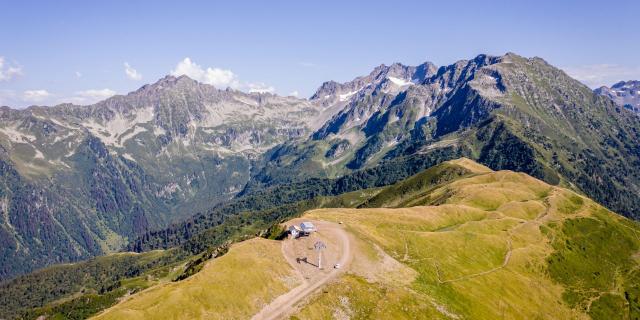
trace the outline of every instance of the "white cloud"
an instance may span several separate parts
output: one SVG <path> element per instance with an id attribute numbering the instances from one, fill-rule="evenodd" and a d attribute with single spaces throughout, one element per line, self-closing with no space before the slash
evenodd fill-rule
<path id="1" fill-rule="evenodd" d="M 22 99 L 27 102 L 41 102 L 51 96 L 51 95 L 48 91 L 44 90 L 27 90 L 23 92 L 23 94 Z"/>
<path id="2" fill-rule="evenodd" d="M 593 65 L 586 65 L 570 67 L 564 67 L 563 69 L 567 74 L 576 79 L 593 88 L 604 85 L 609 86 L 622 80 L 629 80 L 640 79 L 640 66 L 633 67 L 614 64 L 595 64 Z"/>
<path id="3" fill-rule="evenodd" d="M 224 89 L 228 87 L 235 89 L 247 91 L 251 93 L 275 93 L 275 87 L 261 83 L 252 83 L 242 82 L 238 79 L 237 75 L 230 70 L 209 67 L 205 69 L 187 57 L 181 61 L 176 65 L 175 69 L 170 72 L 171 75 L 176 76 L 185 75 L 199 82 L 212 85 L 219 89 Z"/>
<path id="4" fill-rule="evenodd" d="M 18 76 L 22 75 L 22 68 L 19 66 L 6 64 L 5 62 L 5 58 L 1 56 L 0 57 L 0 81 L 7 81 L 12 79 Z"/>
<path id="5" fill-rule="evenodd" d="M 125 71 L 125 72 L 128 78 L 132 80 L 141 80 L 142 78 L 142 74 L 139 73 L 126 62 L 124 63 Z"/>
<path id="6" fill-rule="evenodd" d="M 175 69 L 171 71 L 171 75 L 178 76 L 185 75 L 197 81 L 215 86 L 220 89 L 223 89 L 227 87 L 236 88 L 240 87 L 240 84 L 235 74 L 231 71 L 218 68 L 213 68 L 209 67 L 204 69 L 199 65 L 194 62 L 188 57 L 176 64 Z"/>
<path id="7" fill-rule="evenodd" d="M 81 91 L 76 92 L 74 96 L 69 98 L 63 99 L 64 102 L 69 102 L 77 104 L 91 104 L 108 98 L 116 94 L 116 92 L 110 89 L 106 88 L 104 89 L 92 89 Z"/>
<path id="8" fill-rule="evenodd" d="M 249 83 L 247 85 L 250 93 L 269 93 L 273 94 L 275 92 L 275 88 L 273 86 L 269 86 L 263 83 Z"/>
<path id="9" fill-rule="evenodd" d="M 81 72 L 77 71 L 75 73 L 76 78 L 81 78 L 83 75 Z"/>
<path id="10" fill-rule="evenodd" d="M 288 95 L 295 97 L 298 97 L 299 96 L 299 92 L 297 90 L 295 90 L 293 91 Z"/>

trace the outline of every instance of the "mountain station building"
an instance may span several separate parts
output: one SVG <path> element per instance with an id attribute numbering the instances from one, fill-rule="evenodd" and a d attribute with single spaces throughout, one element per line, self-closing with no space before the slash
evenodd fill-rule
<path id="1" fill-rule="evenodd" d="M 294 239 L 302 236 L 307 236 L 316 231 L 317 231 L 316 227 L 310 222 L 302 222 L 299 226 L 297 225 L 291 225 L 288 229 L 288 231 Z"/>

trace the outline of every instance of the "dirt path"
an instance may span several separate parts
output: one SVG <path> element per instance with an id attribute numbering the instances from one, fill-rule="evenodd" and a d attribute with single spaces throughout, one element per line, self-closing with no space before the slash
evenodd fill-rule
<path id="1" fill-rule="evenodd" d="M 283 254 L 287 260 L 303 279 L 303 284 L 280 296 L 266 306 L 257 314 L 251 318 L 255 320 L 281 319 L 295 311 L 296 304 L 306 298 L 327 283 L 345 271 L 353 259 L 353 248 L 349 236 L 340 224 L 323 221 L 312 221 L 319 230 L 311 236 L 298 239 L 286 239 L 283 243 Z M 317 269 L 317 255 L 313 248 L 313 244 L 318 241 L 324 241 L 328 248 L 324 250 L 322 258 L 323 270 Z M 341 264 L 341 269 L 335 269 L 334 264 Z M 303 220 L 297 219 L 291 223 L 298 223 Z"/>
<path id="2" fill-rule="evenodd" d="M 442 280 L 440 271 L 438 263 L 434 263 L 438 283 L 441 284 L 467 280 L 477 277 L 487 275 L 502 269 L 506 267 L 510 260 L 513 250 L 512 246 L 512 242 L 513 232 L 527 224 L 532 223 L 536 224 L 541 225 L 540 221 L 546 217 L 549 214 L 550 206 L 548 199 L 544 199 L 545 210 L 542 212 L 532 220 L 528 220 L 523 223 L 516 226 L 512 228 L 507 231 L 508 238 L 507 239 L 507 251 L 503 260 L 503 262 L 500 266 L 478 273 L 463 276 L 454 279 Z M 555 237 L 555 232 L 551 241 L 552 244 Z M 555 189 L 551 191 L 552 193 Z"/>
<path id="3" fill-rule="evenodd" d="M 502 264 L 500 266 L 478 273 L 468 275 L 453 279 L 443 280 L 441 278 L 439 267 L 437 263 L 435 264 L 436 272 L 438 283 L 442 284 L 460 281 L 467 280 L 477 277 L 486 275 L 494 272 L 506 267 L 510 260 L 512 252 L 512 246 L 511 239 L 508 239 L 507 247 L 507 251 Z"/>

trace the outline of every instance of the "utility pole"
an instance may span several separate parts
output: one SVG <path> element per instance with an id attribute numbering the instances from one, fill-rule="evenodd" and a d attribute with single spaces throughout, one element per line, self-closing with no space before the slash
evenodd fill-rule
<path id="1" fill-rule="evenodd" d="M 317 241 L 314 245 L 314 249 L 318 252 L 318 268 L 321 269 L 322 269 L 322 250 L 326 249 L 326 247 L 325 243 L 321 241 Z"/>

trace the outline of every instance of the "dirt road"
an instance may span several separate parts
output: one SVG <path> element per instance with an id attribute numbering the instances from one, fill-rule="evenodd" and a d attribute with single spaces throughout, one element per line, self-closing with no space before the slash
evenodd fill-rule
<path id="1" fill-rule="evenodd" d="M 340 224 L 323 221 L 312 221 L 319 230 L 310 236 L 297 239 L 286 239 L 283 243 L 282 250 L 286 259 L 297 272 L 304 281 L 301 285 L 278 297 L 259 312 L 251 319 L 260 320 L 281 319 L 295 311 L 296 304 L 318 290 L 325 284 L 345 271 L 351 262 L 353 257 L 352 243 L 348 234 Z M 323 252 L 322 260 L 323 270 L 317 268 L 317 253 L 313 248 L 313 244 L 318 241 L 326 242 L 327 247 Z M 301 219 L 291 220 L 290 224 L 300 224 Z M 334 268 L 335 263 L 342 266 L 338 269 Z"/>

